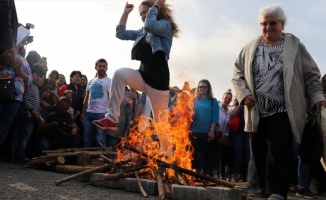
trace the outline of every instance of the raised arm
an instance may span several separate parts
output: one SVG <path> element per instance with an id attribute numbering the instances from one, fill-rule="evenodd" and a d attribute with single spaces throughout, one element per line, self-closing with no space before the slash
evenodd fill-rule
<path id="1" fill-rule="evenodd" d="M 130 12 L 134 9 L 134 5 L 132 4 L 128 4 L 128 3 L 127 1 L 122 15 L 120 19 L 119 24 L 120 25 L 126 26 L 128 17 Z"/>

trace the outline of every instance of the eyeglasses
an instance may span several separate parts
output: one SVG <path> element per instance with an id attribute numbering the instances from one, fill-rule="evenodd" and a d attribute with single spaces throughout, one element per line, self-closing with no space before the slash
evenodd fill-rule
<path id="1" fill-rule="evenodd" d="M 279 21 L 272 21 L 266 22 L 262 22 L 259 24 L 263 27 L 266 27 L 267 25 L 274 26 L 281 20 L 277 20 Z"/>
<path id="2" fill-rule="evenodd" d="M 205 89 L 209 88 L 207 87 L 209 86 L 198 86 L 198 88 Z"/>

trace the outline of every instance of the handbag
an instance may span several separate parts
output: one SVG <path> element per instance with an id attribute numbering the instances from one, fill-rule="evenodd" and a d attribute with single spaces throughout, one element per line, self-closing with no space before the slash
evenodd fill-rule
<path id="1" fill-rule="evenodd" d="M 230 132 L 235 133 L 237 132 L 240 126 L 240 115 L 238 114 L 232 118 L 228 121 L 227 125 L 230 131 Z"/>
<path id="2" fill-rule="evenodd" d="M 312 113 L 307 116 L 307 117 L 302 137 L 300 146 L 299 147 L 299 152 L 300 158 L 303 162 L 307 164 L 311 164 L 317 162 L 321 159 L 323 152 L 323 141 L 322 134 L 320 130 L 319 125 L 317 122 L 318 119 L 320 114 Z"/>
<path id="3" fill-rule="evenodd" d="M 15 83 L 14 79 L 0 79 L 0 103 L 7 103 L 12 101 L 15 100 Z"/>

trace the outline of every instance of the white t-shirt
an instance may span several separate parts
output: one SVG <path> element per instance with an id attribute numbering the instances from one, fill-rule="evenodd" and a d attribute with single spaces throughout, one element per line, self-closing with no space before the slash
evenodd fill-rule
<path id="1" fill-rule="evenodd" d="M 88 112 L 95 113 L 105 113 L 106 111 L 106 106 L 108 102 L 109 97 L 108 95 L 110 90 L 111 82 L 111 78 L 106 77 L 104 78 L 98 79 L 97 77 L 92 79 L 88 82 L 88 83 L 86 87 L 86 92 L 89 92 L 88 106 L 86 111 Z"/>
<path id="2" fill-rule="evenodd" d="M 219 130 L 223 133 L 224 136 L 229 136 L 229 129 L 227 125 L 227 124 L 230 119 L 231 109 L 229 106 L 227 112 L 225 112 L 224 107 L 223 109 L 222 105 L 223 104 L 219 105 L 219 128 L 220 126 Z"/>

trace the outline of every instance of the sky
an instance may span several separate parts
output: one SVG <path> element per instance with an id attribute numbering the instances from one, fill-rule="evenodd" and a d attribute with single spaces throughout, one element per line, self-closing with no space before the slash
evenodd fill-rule
<path id="1" fill-rule="evenodd" d="M 258 13 L 260 8 L 278 2 L 284 10 L 287 20 L 284 32 L 292 33 L 300 39 L 319 67 L 322 77 L 326 72 L 326 13 L 326 0 L 281 0 L 277 1 L 265 0 L 167 0 L 166 3 L 170 5 L 174 12 L 174 18 L 181 31 L 178 38 L 174 38 L 170 55 L 169 65 L 170 71 L 170 85 L 182 87 L 184 82 L 188 81 L 191 87 L 196 87 L 200 79 L 208 79 L 212 85 L 214 97 L 221 99 L 224 92 L 229 88 L 233 91 L 231 80 L 235 60 L 244 45 L 261 34 L 261 30 L 258 20 Z M 140 65 L 139 61 L 131 60 L 131 49 L 134 41 L 123 41 L 115 38 L 115 30 L 127 1 L 118 0 L 33 0 L 15 0 L 18 18 L 19 22 L 23 24 L 30 23 L 34 24 L 35 28 L 31 30 L 31 35 L 35 37 L 33 42 L 27 46 L 27 53 L 32 50 L 36 51 L 42 56 L 47 57 L 49 71 L 56 70 L 65 75 L 68 84 L 70 72 L 78 69 L 90 79 L 95 76 L 95 61 L 100 58 L 108 60 L 108 76 L 112 77 L 115 70 L 122 67 L 138 69 Z M 127 2 L 135 4 L 135 9 L 130 13 L 127 23 L 127 29 L 137 30 L 143 26 L 138 10 L 140 0 L 131 0 Z"/>

